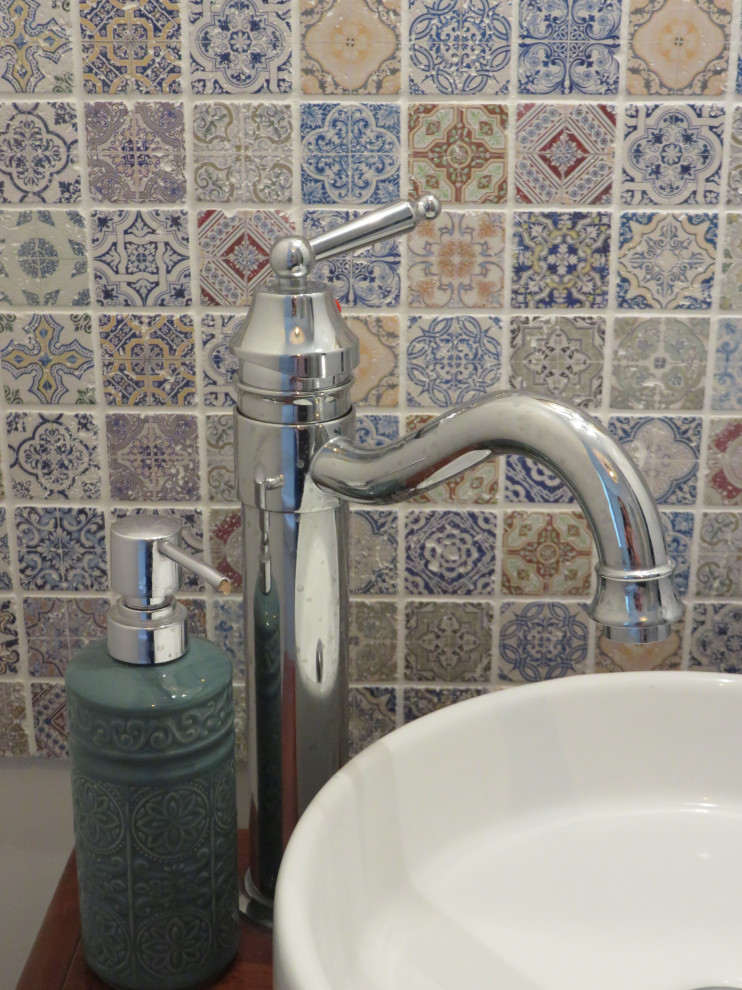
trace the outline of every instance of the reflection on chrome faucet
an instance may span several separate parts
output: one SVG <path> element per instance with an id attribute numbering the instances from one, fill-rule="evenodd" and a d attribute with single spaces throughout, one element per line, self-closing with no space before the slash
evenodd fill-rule
<path id="1" fill-rule="evenodd" d="M 440 205 L 429 195 L 417 203 L 389 205 L 310 241 L 297 237 L 281 239 L 270 252 L 276 280 L 255 294 L 249 313 L 230 345 L 238 360 L 235 421 L 237 488 L 242 507 L 245 603 L 251 864 L 246 877 L 249 916 L 268 924 L 280 857 L 298 817 L 318 790 L 345 760 L 347 727 L 348 570 L 348 502 L 383 504 L 406 499 L 494 455 L 519 452 L 541 461 L 568 484 L 590 523 L 598 554 L 597 593 L 588 611 L 609 637 L 620 642 L 651 642 L 666 637 L 683 610 L 673 583 L 674 564 L 667 557 L 659 516 L 646 484 L 627 454 L 596 421 L 563 403 L 525 393 L 503 392 L 457 406 L 405 437 L 382 448 L 364 449 L 356 443 L 350 388 L 359 359 L 357 342 L 343 321 L 329 288 L 308 278 L 314 261 L 400 234 L 439 215 Z"/>

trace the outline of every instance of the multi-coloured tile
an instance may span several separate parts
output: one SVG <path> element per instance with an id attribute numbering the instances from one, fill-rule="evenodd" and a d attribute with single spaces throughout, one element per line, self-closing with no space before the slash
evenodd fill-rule
<path id="1" fill-rule="evenodd" d="M 742 319 L 729 317 L 718 321 L 716 346 L 711 393 L 711 407 L 715 410 L 735 411 L 742 409 Z"/>
<path id="2" fill-rule="evenodd" d="M 108 591 L 107 562 L 104 515 L 100 509 L 91 506 L 61 507 L 25 505 L 16 507 L 14 520 L 19 559 L 18 567 L 21 589 L 32 591 Z"/>
<path id="3" fill-rule="evenodd" d="M 358 316 L 348 315 L 344 320 L 358 340 L 360 351 L 360 366 L 356 371 L 351 393 L 353 403 L 382 407 L 396 406 L 399 395 L 399 318 L 395 316 Z"/>
<path id="4" fill-rule="evenodd" d="M 356 683 L 387 682 L 397 679 L 397 636 L 398 612 L 396 603 L 387 601 L 355 601 L 350 602 L 349 665 L 349 680 Z"/>
<path id="5" fill-rule="evenodd" d="M 219 509 L 211 509 L 209 516 L 209 553 L 212 565 L 230 579 L 233 592 L 242 590 L 242 573 L 243 569 L 242 550 L 241 511 L 237 509 Z"/>
<path id="6" fill-rule="evenodd" d="M 394 594 L 397 590 L 398 530 L 398 514 L 390 510 L 364 509 L 352 511 L 350 515 L 350 590 L 352 594 Z"/>
<path id="7" fill-rule="evenodd" d="M 602 398 L 605 333 L 605 318 L 600 316 L 512 316 L 510 326 L 510 384 L 512 388 L 523 389 L 559 399 L 581 407 L 599 407 Z"/>
<path id="8" fill-rule="evenodd" d="M 707 505 L 742 505 L 742 418 L 735 417 L 722 419 L 711 419 L 709 426 L 708 444 L 706 455 L 706 476 L 705 499 Z"/>
<path id="9" fill-rule="evenodd" d="M 28 648 L 28 672 L 33 677 L 60 677 L 64 675 L 69 660 L 87 644 L 106 638 L 106 619 L 110 603 L 106 597 L 88 597 L 64 598 L 50 597 L 23 598 L 23 620 Z"/>
<path id="10" fill-rule="evenodd" d="M 424 601 L 410 601 L 405 605 L 405 637 L 404 676 L 406 681 L 471 682 L 489 682 L 491 673 L 493 638 L 494 608 L 491 603 Z"/>
<path id="11" fill-rule="evenodd" d="M 706 670 L 721 674 L 742 674 L 742 654 L 739 648 L 739 644 L 742 637 L 742 604 L 725 604 L 695 603 L 691 611 L 691 620 L 690 665 L 691 669 Z"/>
<path id="12" fill-rule="evenodd" d="M 702 317 L 688 317 L 662 316 L 645 318 L 625 316 L 615 319 L 610 402 L 615 409 L 703 409 L 709 337 L 709 319 Z"/>
<path id="13" fill-rule="evenodd" d="M 409 406 L 430 406 L 445 407 L 479 397 L 494 389 L 500 382 L 503 361 L 502 328 L 500 319 L 469 316 L 411 316 L 408 322 L 406 356 L 407 386 L 407 401 Z"/>
<path id="14" fill-rule="evenodd" d="M 0 314 L 0 363 L 5 401 L 8 405 L 23 405 L 27 403 L 36 403 L 60 406 L 78 404 L 89 405 L 95 402 L 95 368 L 90 315 L 86 313 L 37 313 L 32 316 L 8 314 Z"/>
<path id="15" fill-rule="evenodd" d="M 0 0 L 0 37 L 2 44 L 0 51 L 0 93 L 71 93 L 73 88 L 74 64 L 70 8 L 57 0 Z"/>
<path id="16" fill-rule="evenodd" d="M 200 499 L 200 477 L 197 420 L 195 416 L 182 414 L 138 414 L 116 413 L 106 415 L 106 428 L 110 491 L 112 499 L 121 501 L 168 502 L 188 502 Z"/>
<path id="17" fill-rule="evenodd" d="M 526 603 L 504 602 L 500 608 L 498 678 L 506 683 L 528 683 L 586 672 L 589 650 L 589 620 L 581 605 L 552 602 L 532 602 Z"/>
<path id="18" fill-rule="evenodd" d="M 6 414 L 5 425 L 9 456 L 9 471 L 12 491 L 16 498 L 23 501 L 97 501 L 102 495 L 100 455 L 101 444 L 96 420 L 91 413 L 37 413 L 14 411 Z"/>
<path id="19" fill-rule="evenodd" d="M 21 682 L 0 682 L 0 757 L 14 757 L 29 756 L 30 746 L 26 726 L 27 713 L 24 686 Z"/>
<path id="20" fill-rule="evenodd" d="M 0 104 L 0 203 L 46 203 L 55 205 L 80 202 L 81 192 L 76 108 L 72 102 L 21 103 L 9 102 Z"/>
<path id="21" fill-rule="evenodd" d="M 0 210 L 0 304 L 15 307 L 84 307 L 89 305 L 90 299 L 85 224 L 84 216 L 79 211 L 69 211 L 40 209 L 18 211 Z"/>
<path id="22" fill-rule="evenodd" d="M 101 314 L 98 319 L 104 393 L 106 404 L 110 406 L 168 405 L 189 406 L 196 402 L 196 364 L 193 317 L 188 315 Z"/>
<path id="23" fill-rule="evenodd" d="M 231 502 L 236 500 L 234 463 L 235 455 L 233 433 L 233 416 L 229 412 L 216 415 L 208 415 L 205 420 L 206 434 L 206 449 L 207 469 L 206 473 L 207 495 L 211 502 Z"/>
<path id="24" fill-rule="evenodd" d="M 502 593 L 508 595 L 523 595 L 539 597 L 554 595 L 558 597 L 585 596 L 590 592 L 593 558 L 593 546 L 590 527 L 581 512 L 537 512 L 529 511 L 509 511 L 504 516 L 502 560 Z"/>
<path id="25" fill-rule="evenodd" d="M 700 417 L 682 416 L 612 416 L 608 423 L 609 431 L 618 442 L 624 446 L 642 474 L 655 501 L 661 504 L 692 504 L 696 501 L 698 482 L 698 462 L 700 454 L 702 423 Z"/>
<path id="26" fill-rule="evenodd" d="M 469 510 L 463 511 L 423 509 L 409 512 L 404 518 L 405 574 L 405 592 L 414 595 L 428 594 L 439 595 L 492 595 L 495 587 L 494 580 L 497 518 L 494 512 L 483 510 Z"/>

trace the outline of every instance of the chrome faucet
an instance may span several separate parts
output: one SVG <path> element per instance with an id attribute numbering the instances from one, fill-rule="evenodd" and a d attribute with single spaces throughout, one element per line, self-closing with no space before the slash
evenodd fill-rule
<path id="1" fill-rule="evenodd" d="M 569 486 L 590 524 L 598 552 L 597 591 L 588 611 L 609 638 L 626 643 L 649 643 L 666 637 L 683 610 L 673 580 L 674 563 L 667 557 L 658 511 L 642 477 L 627 454 L 596 421 L 568 405 L 527 393 L 499 392 L 455 407 L 404 437 L 382 448 L 366 449 L 355 443 L 350 389 L 359 359 L 358 343 L 342 319 L 329 287 L 308 279 L 315 261 L 393 237 L 439 215 L 440 204 L 430 195 L 416 202 L 387 206 L 314 238 L 288 237 L 276 242 L 269 257 L 277 279 L 256 293 L 245 321 L 230 344 L 238 362 L 235 419 L 237 491 L 242 504 L 251 860 L 245 880 L 248 916 L 270 924 L 274 888 L 281 857 L 294 825 L 313 796 L 346 759 L 348 615 L 348 503 L 385 504 L 407 499 L 494 455 L 520 452 L 542 462 Z"/>

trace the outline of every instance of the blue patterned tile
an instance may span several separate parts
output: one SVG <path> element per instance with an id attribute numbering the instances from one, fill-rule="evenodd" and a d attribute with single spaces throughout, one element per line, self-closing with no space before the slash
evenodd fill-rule
<path id="1" fill-rule="evenodd" d="M 101 510 L 91 507 L 64 507 L 22 506 L 15 509 L 15 525 L 19 556 L 19 571 L 21 587 L 25 590 L 40 591 L 104 591 L 108 589 L 104 515 Z"/>
<path id="2" fill-rule="evenodd" d="M 92 241 L 96 300 L 102 307 L 187 306 L 192 304 L 187 215 L 183 210 L 154 210 L 99 210 L 92 213 Z"/>
<path id="3" fill-rule="evenodd" d="M 350 515 L 350 590 L 352 594 L 393 594 L 397 592 L 398 528 L 398 516 L 396 512 L 385 510 L 353 510 Z"/>
<path id="4" fill-rule="evenodd" d="M 81 195 L 76 109 L 74 104 L 65 102 L 38 103 L 5 103 L 0 106 L 0 202 L 15 203 L 48 203 L 56 205 L 79 202 Z"/>
<path id="5" fill-rule="evenodd" d="M 413 316 L 409 318 L 407 341 L 407 400 L 409 406 L 432 406 L 445 407 L 482 396 L 499 384 L 502 371 L 502 325 L 499 319 L 472 316 L 434 317 Z"/>
<path id="6" fill-rule="evenodd" d="M 712 385 L 712 409 L 734 411 L 742 409 L 742 321 L 738 318 L 719 319 L 714 367 L 714 375 Z"/>
<path id="7" fill-rule="evenodd" d="M 608 303 L 608 286 L 610 243 L 610 214 L 606 212 L 524 212 L 515 212 L 513 233 L 514 249 L 512 288 L 512 306 L 517 309 L 562 307 L 571 308 L 605 308 Z"/>
<path id="8" fill-rule="evenodd" d="M 348 727 L 349 751 L 351 756 L 356 755 L 373 742 L 381 738 L 396 727 L 397 693 L 395 688 L 371 686 L 353 686 L 349 692 L 349 723 Z"/>
<path id="9" fill-rule="evenodd" d="M 243 613 L 243 599 L 221 598 L 213 602 L 214 620 L 214 642 L 224 650 L 230 657 L 235 675 L 240 679 L 245 677 L 245 659 Z"/>
<path id="10" fill-rule="evenodd" d="M 511 0 L 487 0 L 475 5 L 464 0 L 442 3 L 435 0 L 409 0 L 409 46 L 410 74 L 409 89 L 412 94 L 444 94 L 449 95 L 508 94 L 511 56 L 512 8 Z"/>
<path id="11" fill-rule="evenodd" d="M 702 425 L 701 417 L 643 416 L 614 416 L 609 419 L 608 428 L 613 437 L 626 448 L 630 456 L 641 472 L 655 501 L 662 504 L 693 504 L 697 496 L 698 470 Z"/>
<path id="12" fill-rule="evenodd" d="M 712 205 L 718 203 L 720 198 L 724 120 L 725 108 L 716 104 L 689 104 L 674 106 L 653 103 L 628 105 L 625 110 L 624 145 L 621 202 L 633 206 L 649 204 L 675 205 L 688 204 Z"/>
<path id="13" fill-rule="evenodd" d="M 356 441 L 368 447 L 380 447 L 392 442 L 399 437 L 399 417 L 391 414 L 358 414 L 356 424 Z"/>
<path id="14" fill-rule="evenodd" d="M 37 755 L 47 758 L 63 758 L 69 755 L 68 745 L 69 733 L 67 722 L 66 695 L 64 685 L 57 682 L 34 682 L 31 686 L 34 731 Z"/>
<path id="15" fill-rule="evenodd" d="M 698 669 L 727 674 L 742 674 L 742 604 L 704 604 L 700 603 L 693 606 L 691 614 L 692 625 L 691 629 L 690 662 L 691 669 Z"/>
<path id="16" fill-rule="evenodd" d="M 403 713 L 404 723 L 406 724 L 433 712 L 449 707 L 454 704 L 480 696 L 488 692 L 488 688 L 484 687 L 459 688 L 455 687 L 433 688 L 405 687 L 403 693 L 404 698 Z"/>
<path id="17" fill-rule="evenodd" d="M 401 253 L 398 241 L 394 239 L 379 242 L 355 253 L 340 255 L 317 264 L 313 270 L 313 277 L 320 281 L 329 282 L 340 304 L 374 309 L 398 306 L 400 302 L 401 285 L 400 268 Z M 311 210 L 304 213 L 304 236 L 310 238 L 362 215 L 360 211 L 323 211 Z"/>
<path id="18" fill-rule="evenodd" d="M 5 507 L 0 507 L 0 590 L 13 590 L 13 581 L 11 571 L 11 564 L 8 533 L 7 516 Z"/>
<path id="19" fill-rule="evenodd" d="M 234 422 L 232 413 L 223 413 L 216 415 L 207 415 L 205 419 L 207 470 L 206 474 L 208 498 L 213 502 L 236 502 L 235 477 L 234 435 Z"/>
<path id="20" fill-rule="evenodd" d="M 146 414 L 134 415 L 121 413 L 106 416 L 106 430 L 108 453 L 110 491 L 113 499 L 127 501 L 191 502 L 200 498 L 200 477 L 198 427 L 196 416 L 179 414 Z"/>
<path id="21" fill-rule="evenodd" d="M 494 591 L 494 579 L 497 520 L 494 512 L 480 511 L 421 510 L 408 513 L 405 518 L 405 590 L 408 594 L 479 595 L 491 595 Z"/>
<path id="22" fill-rule="evenodd" d="M 675 578 L 676 586 L 681 597 L 686 595 L 689 589 L 691 548 L 693 537 L 695 518 L 692 512 L 664 511 L 660 513 L 665 541 L 669 557 L 676 563 Z"/>
<path id="23" fill-rule="evenodd" d="M 250 93 L 287 93 L 291 91 L 291 5 L 289 0 L 192 0 L 190 5 L 191 35 L 190 55 L 192 91 L 198 94 Z"/>
<path id="24" fill-rule="evenodd" d="M 0 682 L 0 756 L 4 757 L 15 756 L 28 756 L 30 752 L 29 740 L 26 727 L 27 714 L 24 684 L 18 682 Z"/>
<path id="25" fill-rule="evenodd" d="M 95 501 L 101 497 L 100 444 L 97 422 L 91 414 L 33 413 L 15 411 L 7 414 L 5 425 L 10 460 L 9 469 L 12 489 L 15 497 L 25 501 L 48 500 L 72 500 Z"/>
<path id="26" fill-rule="evenodd" d="M 191 406 L 196 402 L 196 374 L 193 318 L 189 315 L 116 314 L 99 316 L 99 335 L 101 346 L 103 381 L 106 404 L 110 406 L 168 405 L 175 406 Z"/>
<path id="27" fill-rule="evenodd" d="M 619 74 L 618 52 L 620 36 L 621 6 L 619 0 L 520 0 L 520 35 L 518 71 L 519 93 L 526 94 L 570 93 L 602 95 L 617 93 Z"/>
<path id="28" fill-rule="evenodd" d="M 359 203 L 377 204 L 389 202 L 400 198 L 400 109 L 396 104 L 386 103 L 373 104 L 305 103 L 300 108 L 301 162 L 301 184 L 303 201 L 308 204 Z"/>
<path id="29" fill-rule="evenodd" d="M 532 602 L 525 604 L 505 601 L 500 610 L 499 661 L 498 677 L 501 681 L 512 683 L 536 682 L 586 672 L 589 637 L 589 621 L 582 606 L 574 604 Z"/>
<path id="30" fill-rule="evenodd" d="M 0 93 L 71 93 L 73 85 L 73 52 L 69 5 L 53 0 L 0 0 L 0 37 L 3 47 L 0 53 Z"/>
<path id="31" fill-rule="evenodd" d="M 10 314 L 0 314 L 0 358 L 5 400 L 8 405 L 23 405 L 30 402 L 48 405 L 87 405 L 95 403 L 95 367 L 90 314 L 37 313 L 30 317 Z"/>
<path id="32" fill-rule="evenodd" d="M 70 658 L 89 643 L 106 639 L 106 621 L 110 603 L 107 598 L 78 597 L 65 599 L 56 596 L 23 598 L 23 618 L 28 648 L 28 672 L 33 677 L 63 677 Z"/>
<path id="33" fill-rule="evenodd" d="M 37 307 L 52 306 L 84 307 L 90 304 L 90 296 L 84 215 L 76 211 L 24 210 L 20 211 L 0 210 L 0 305 Z"/>
<path id="34" fill-rule="evenodd" d="M 244 319 L 244 314 L 224 314 L 206 313 L 201 318 L 200 324 L 201 332 L 202 374 L 204 405 L 210 407 L 233 406 L 235 399 L 233 381 L 238 362 L 229 349 L 230 340 Z"/>
<path id="35" fill-rule="evenodd" d="M 0 677 L 8 675 L 13 676 L 21 674 L 21 661 L 19 647 L 19 636 L 15 603 L 10 600 L 0 600 Z M 0 726 L 0 736 L 3 730 Z"/>
<path id="36" fill-rule="evenodd" d="M 508 455 L 505 459 L 505 473 L 504 492 L 505 500 L 509 502 L 522 502 L 550 504 L 575 502 L 574 497 L 564 483 L 541 463 L 521 455 Z"/>

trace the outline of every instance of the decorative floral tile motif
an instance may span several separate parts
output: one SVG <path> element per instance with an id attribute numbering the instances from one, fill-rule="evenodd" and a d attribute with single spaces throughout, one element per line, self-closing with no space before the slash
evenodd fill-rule
<path id="1" fill-rule="evenodd" d="M 440 94 L 453 95 L 506 94 L 509 90 L 512 24 L 512 0 L 484 0 L 476 5 L 463 0 L 443 4 L 430 0 L 409 0 L 409 90 L 411 94 Z"/>
<path id="2" fill-rule="evenodd" d="M 719 306 L 720 310 L 737 310 L 742 309 L 742 213 L 728 213 L 726 219 L 726 226 L 723 244 L 722 279 Z"/>
<path id="3" fill-rule="evenodd" d="M 400 109 L 396 104 L 386 103 L 371 104 L 303 103 L 300 107 L 301 167 L 302 200 L 309 204 L 360 203 L 380 204 L 400 199 Z"/>
<path id="4" fill-rule="evenodd" d="M 366 447 L 383 447 L 399 438 L 399 420 L 396 415 L 362 414 L 357 415 L 355 437 L 356 441 Z"/>
<path id="5" fill-rule="evenodd" d="M 380 407 L 396 406 L 399 395 L 399 320 L 397 316 L 346 316 L 345 321 L 358 340 L 360 351 L 360 366 L 355 372 L 355 378 L 351 390 L 351 398 L 354 404 L 362 404 Z"/>
<path id="6" fill-rule="evenodd" d="M 211 502 L 231 502 L 236 500 L 234 462 L 233 415 L 225 413 L 220 415 L 210 415 L 206 417 L 207 496 Z"/>
<path id="7" fill-rule="evenodd" d="M 0 506 L 0 589 L 5 590 L 13 590 L 13 580 L 11 572 L 11 564 L 6 509 Z"/>
<path id="8" fill-rule="evenodd" d="M 616 107 L 605 104 L 522 103 L 518 106 L 516 132 L 515 167 L 516 202 L 530 204 L 562 204 L 567 206 L 609 203 L 611 198 L 616 126 Z"/>
<path id="9" fill-rule="evenodd" d="M 246 306 L 249 294 L 259 285 L 274 276 L 269 264 L 270 249 L 277 239 L 294 233 L 291 218 L 279 211 L 238 211 L 231 213 L 215 210 L 207 210 L 198 213 L 198 233 L 200 296 L 202 304 L 208 306 Z"/>
<path id="10" fill-rule="evenodd" d="M 603 0 L 602 4 L 589 0 L 552 0 L 546 4 L 541 0 L 520 0 L 520 37 L 518 75 L 519 92 L 523 94 L 575 93 L 603 95 L 617 93 L 619 73 L 618 52 L 620 34 L 621 4 L 616 0 Z"/>
<path id="11" fill-rule="evenodd" d="M 34 731 L 37 755 L 48 758 L 60 758 L 69 756 L 68 744 L 69 734 L 67 722 L 66 695 L 64 685 L 59 683 L 41 682 L 33 682 L 31 686 Z"/>
<path id="12" fill-rule="evenodd" d="M 31 316 L 0 314 L 0 362 L 5 400 L 8 405 L 23 405 L 29 402 L 54 405 L 94 404 L 95 400 L 95 372 L 90 315 L 86 313 L 38 313 Z"/>
<path id="13" fill-rule="evenodd" d="M 106 415 L 106 426 L 111 497 L 115 500 L 181 502 L 198 500 L 200 496 L 200 476 L 197 420 L 195 416 L 179 414 L 156 415 L 143 413 L 137 415 L 118 413 Z"/>
<path id="14" fill-rule="evenodd" d="M 110 603 L 107 598 L 78 597 L 73 599 L 56 597 L 48 598 L 23 598 L 23 619 L 28 646 L 28 672 L 33 677 L 63 677 L 70 658 L 89 643 L 106 638 L 106 619 Z"/>
<path id="15" fill-rule="evenodd" d="M 351 687 L 349 693 L 349 724 L 348 728 L 349 756 L 355 756 L 369 745 L 396 728 L 396 714 L 397 702 L 395 689 L 386 687 Z"/>
<path id="16" fill-rule="evenodd" d="M 523 502 L 553 504 L 574 502 L 575 500 L 568 488 L 561 480 L 538 461 L 521 455 L 508 455 L 505 459 L 504 494 L 506 502 Z"/>
<path id="17" fill-rule="evenodd" d="M 692 627 L 690 649 L 690 669 L 700 669 L 722 674 L 742 674 L 742 653 L 739 646 L 742 635 L 742 604 L 706 604 L 694 604 L 691 613 Z"/>
<path id="18" fill-rule="evenodd" d="M 729 162 L 727 193 L 727 205 L 736 206 L 742 205 L 742 107 L 736 106 L 733 111 L 732 124 L 730 135 L 730 140 L 727 146 Z"/>
<path id="19" fill-rule="evenodd" d="M 65 102 L 36 103 L 4 103 L 0 105 L 0 203 L 48 203 L 52 204 L 77 203 L 81 197 L 81 183 L 77 131 L 77 116 L 74 104 Z"/>
<path id="20" fill-rule="evenodd" d="M 492 204 L 505 202 L 507 198 L 507 107 L 497 104 L 412 104 L 408 112 L 408 166 L 410 178 L 410 195 L 415 197 L 434 192 L 441 203 Z"/>
<path id="21" fill-rule="evenodd" d="M 709 205 L 718 203 L 720 195 L 724 122 L 724 108 L 716 104 L 696 104 L 672 105 L 651 103 L 630 105 L 625 108 L 624 143 L 621 202 L 628 205 L 660 204 L 665 205 L 698 204 Z"/>
<path id="22" fill-rule="evenodd" d="M 683 625 L 682 621 L 673 625 L 670 636 L 660 642 L 644 644 L 624 644 L 609 640 L 604 636 L 598 637 L 595 658 L 595 671 L 604 673 L 626 671 L 665 670 L 679 670 L 682 663 L 682 647 Z"/>
<path id="23" fill-rule="evenodd" d="M 22 506 L 15 509 L 15 526 L 18 548 L 20 585 L 22 589 L 36 591 L 108 591 L 107 562 L 104 517 L 102 511 L 91 506 L 75 507 Z"/>
<path id="24" fill-rule="evenodd" d="M 193 317 L 189 315 L 106 315 L 99 317 L 104 392 L 106 404 L 110 406 L 168 405 L 189 406 L 196 402 L 196 367 Z"/>
<path id="25" fill-rule="evenodd" d="M 253 93 L 287 93 L 291 91 L 292 64 L 291 47 L 291 6 L 289 0 L 192 0 L 190 7 L 191 36 L 190 45 L 191 85 L 195 94 Z"/>
<path id="26" fill-rule="evenodd" d="M 26 727 L 26 705 L 24 687 L 23 683 L 0 683 L 0 757 L 16 757 L 29 756 L 30 748 Z"/>
<path id="27" fill-rule="evenodd" d="M 736 318 L 719 319 L 718 326 L 713 379 L 712 384 L 711 405 L 713 410 L 742 410 L 742 321 Z"/>
<path id="28" fill-rule="evenodd" d="M 700 452 L 701 430 L 702 425 L 700 417 L 675 417 L 667 416 L 649 417 L 615 416 L 610 418 L 608 426 L 609 431 L 617 441 L 627 448 L 629 454 L 641 472 L 655 501 L 664 504 L 694 504 L 697 494 L 698 462 Z"/>
<path id="29" fill-rule="evenodd" d="M 363 683 L 395 680 L 397 672 L 397 630 L 398 616 L 396 603 L 385 601 L 350 601 L 349 670 L 350 682 Z"/>
<path id="30" fill-rule="evenodd" d="M 438 220 L 420 223 L 407 238 L 409 261 L 409 305 L 413 308 L 434 308 L 461 307 L 471 310 L 501 308 L 503 304 L 505 229 L 505 215 L 494 211 L 470 211 L 455 213 L 443 210 Z"/>
<path id="31" fill-rule="evenodd" d="M 605 334 L 605 318 L 592 316 L 557 317 L 535 316 L 513 316 L 510 325 L 511 344 L 510 353 L 510 387 L 517 389 L 523 389 L 554 397 L 580 407 L 598 406 L 602 399 Z"/>
<path id="32" fill-rule="evenodd" d="M 411 316 L 409 320 L 407 336 L 407 401 L 410 406 L 431 406 L 446 407 L 482 396 L 499 384 L 502 371 L 502 329 L 500 319 L 468 316 L 438 317 Z"/>
<path id="33" fill-rule="evenodd" d="M 355 253 L 339 255 L 321 262 L 313 270 L 313 277 L 320 281 L 329 282 L 340 304 L 375 309 L 399 306 L 401 290 L 400 264 L 401 252 L 397 238 L 379 242 Z M 304 213 L 304 236 L 310 238 L 361 216 L 363 211 L 323 211 L 311 210 Z"/>
<path id="34" fill-rule="evenodd" d="M 419 510 L 409 512 L 405 518 L 405 590 L 408 594 L 469 595 L 492 595 L 495 585 L 494 579 L 497 520 L 495 513 L 484 511 Z"/>
<path id="35" fill-rule="evenodd" d="M 514 216 L 513 238 L 514 246 L 512 290 L 512 306 L 517 309 L 562 307 L 573 308 L 606 308 L 608 301 L 608 285 L 610 242 L 610 213 L 601 211 L 593 213 L 579 212 L 516 212 Z"/>
<path id="36" fill-rule="evenodd" d="M 214 642 L 224 650 L 230 657 L 235 675 L 238 680 L 244 679 L 245 673 L 245 661 L 243 607 L 242 598 L 226 598 L 220 597 L 213 602 L 214 618 Z"/>
<path id="37" fill-rule="evenodd" d="M 187 213 L 182 210 L 123 210 L 97 210 L 92 212 L 92 243 L 96 301 L 102 307 L 189 306 L 192 302 Z"/>
<path id="38" fill-rule="evenodd" d="M 509 512 L 505 514 L 503 534 L 502 587 L 503 594 L 537 596 L 584 596 L 590 593 L 593 558 L 593 546 L 590 527 L 581 512 L 529 512 Z"/>
<path id="39" fill-rule="evenodd" d="M 302 0 L 300 8 L 302 92 L 309 94 L 337 95 L 342 93 L 391 94 L 400 92 L 400 5 L 382 0 Z"/>
<path id="40" fill-rule="evenodd" d="M 728 63 L 731 11 L 729 3 L 724 0 L 630 0 L 627 77 L 626 86 L 629 93 L 639 95 L 663 95 L 678 94 L 716 96 L 724 93 Z"/>
<path id="41" fill-rule="evenodd" d="M 47 500 L 76 500 L 93 501 L 101 498 L 100 445 L 98 426 L 92 414 L 34 413 L 15 411 L 7 414 L 5 424 L 10 462 L 9 469 L 12 491 L 16 498 L 26 501 Z"/>
<path id="42" fill-rule="evenodd" d="M 415 503 L 471 503 L 483 505 L 491 505 L 497 502 L 500 457 L 490 457 L 485 461 L 464 471 L 451 479 L 440 483 L 423 493 L 416 495 L 411 501 Z M 405 423 L 405 431 L 410 432 L 418 430 L 433 418 L 431 415 L 418 415 L 406 416 Z"/>
<path id="43" fill-rule="evenodd" d="M 500 624 L 498 676 L 501 681 L 512 683 L 536 682 L 586 672 L 588 657 L 589 621 L 581 605 L 550 602 L 517 603 L 505 602 L 500 607 Z"/>
<path id="44" fill-rule="evenodd" d="M 73 56 L 69 7 L 54 0 L 0 0 L 0 36 L 2 43 L 0 50 L 0 93 L 68 93 L 72 91 L 73 79 Z"/>
<path id="45" fill-rule="evenodd" d="M 742 504 L 742 419 L 738 418 L 712 419 L 709 426 L 709 435 L 707 451 L 705 501 L 710 505 L 735 505 Z"/>
<path id="46" fill-rule="evenodd" d="M 449 707 L 454 704 L 488 693 L 488 688 L 483 687 L 461 688 L 426 688 L 406 687 L 403 692 L 404 697 L 403 712 L 404 723 L 406 724 L 433 712 Z"/>
<path id="47" fill-rule="evenodd" d="M 709 319 L 699 317 L 664 317 L 618 317 L 614 325 L 614 346 L 612 366 L 611 405 L 618 408 L 639 409 L 703 409 L 709 337 Z"/>
<path id="48" fill-rule="evenodd" d="M 718 218 L 715 214 L 703 213 L 672 214 L 668 213 L 627 213 L 620 216 L 618 266 L 617 303 L 620 308 L 647 309 L 706 309 L 710 307 L 717 247 Z"/>
<path id="49" fill-rule="evenodd" d="M 489 682 L 491 673 L 494 614 L 494 608 L 490 603 L 415 601 L 405 604 L 405 659 L 404 676 L 407 681 Z"/>
<path id="50" fill-rule="evenodd" d="M 695 520 L 693 512 L 671 511 L 664 511 L 660 513 L 665 541 L 669 558 L 674 561 L 676 568 L 674 573 L 676 588 L 681 596 L 687 595 L 690 581 L 691 554 Z"/>
<path id="51" fill-rule="evenodd" d="M 85 122 L 88 152 L 88 180 L 92 200 L 114 203 L 160 202 L 165 203 L 183 202 L 186 194 L 184 117 L 182 103 L 148 101 L 131 104 L 101 101 L 85 104 Z"/>
<path id="52" fill-rule="evenodd" d="M 178 0 L 80 0 L 80 27 L 82 40 L 83 84 L 87 93 L 112 93 L 175 94 L 181 92 L 181 27 Z"/>
<path id="53" fill-rule="evenodd" d="M 235 397 L 233 377 L 237 369 L 237 361 L 229 350 L 229 342 L 244 318 L 244 314 L 221 314 L 207 313 L 202 316 L 200 321 L 201 339 L 202 381 L 205 407 L 233 406 Z"/>
<path id="54" fill-rule="evenodd" d="M 196 199 L 203 202 L 252 201 L 259 203 L 291 203 L 292 197 L 293 165 L 293 128 L 290 104 L 260 103 L 222 103 L 210 101 L 193 106 L 193 150 L 195 191 Z"/>
<path id="55" fill-rule="evenodd" d="M 231 580 L 233 593 L 242 590 L 242 572 L 243 568 L 242 555 L 241 510 L 232 509 L 213 509 L 209 514 L 209 550 L 212 565 Z"/>
<path id="56" fill-rule="evenodd" d="M 11 600 L 0 600 L 0 677 L 7 675 L 18 675 L 20 671 L 20 664 L 19 641 L 15 605 Z M 0 753 L 2 753 L 2 745 L 0 741 Z M 0 726 L 0 739 L 2 735 L 2 730 Z"/>
<path id="57" fill-rule="evenodd" d="M 157 505 L 155 508 L 147 507 L 119 506 L 112 509 L 111 514 L 112 521 L 139 515 L 160 515 L 177 519 L 181 526 L 180 534 L 183 548 L 198 558 L 204 555 L 204 530 L 202 512 L 198 509 L 188 509 L 180 505 L 172 507 Z M 206 586 L 202 579 L 187 569 L 182 569 L 182 589 L 197 593 L 203 593 Z M 195 615 L 200 612 L 200 606 L 196 604 L 193 608 Z"/>
<path id="58" fill-rule="evenodd" d="M 12 306 L 58 306 L 81 307 L 89 305 L 90 299 L 85 238 L 85 222 L 81 213 L 74 211 L 25 210 L 18 212 L 0 209 L 0 304 Z"/>
<path id="59" fill-rule="evenodd" d="M 398 513 L 388 510 L 355 510 L 350 512 L 350 593 L 355 594 L 393 594 L 397 592 L 398 524 Z"/>

